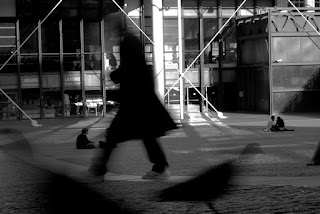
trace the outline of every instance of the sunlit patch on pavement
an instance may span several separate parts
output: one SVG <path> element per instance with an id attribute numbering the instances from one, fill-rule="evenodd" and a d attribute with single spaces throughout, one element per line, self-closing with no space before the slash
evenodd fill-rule
<path id="1" fill-rule="evenodd" d="M 170 150 L 170 152 L 178 154 L 186 154 L 193 153 L 193 151 L 187 150 Z"/>
<path id="2" fill-rule="evenodd" d="M 232 147 L 228 147 L 216 148 L 205 147 L 199 148 L 196 150 L 203 152 L 208 152 L 219 151 L 232 150 L 236 150 L 241 149 L 244 147 L 242 146 L 236 146 Z"/>
<path id="3" fill-rule="evenodd" d="M 298 162 L 298 161 L 291 159 L 281 157 L 273 155 L 259 154 L 255 154 L 257 155 L 253 155 L 247 159 L 244 159 L 240 162 L 243 164 L 253 165 L 266 164 L 271 164 L 288 163 L 293 163 Z"/>
<path id="4" fill-rule="evenodd" d="M 196 123 L 192 122 L 188 123 L 191 125 L 189 126 L 205 126 L 203 125 L 208 126 L 210 125 L 210 124 L 206 122 Z"/>

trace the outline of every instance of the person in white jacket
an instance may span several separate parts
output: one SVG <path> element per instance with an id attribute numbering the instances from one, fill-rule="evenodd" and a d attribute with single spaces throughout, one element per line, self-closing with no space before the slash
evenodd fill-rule
<path id="1" fill-rule="evenodd" d="M 275 123 L 275 116 L 272 115 L 270 118 L 270 119 L 267 124 L 267 127 L 263 130 L 266 132 L 274 131 Z"/>

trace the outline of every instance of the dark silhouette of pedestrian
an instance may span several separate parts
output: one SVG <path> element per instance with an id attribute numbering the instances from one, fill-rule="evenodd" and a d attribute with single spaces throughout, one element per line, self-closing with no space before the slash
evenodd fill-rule
<path id="1" fill-rule="evenodd" d="M 275 131 L 294 131 L 294 129 L 287 129 L 285 126 L 284 120 L 279 116 L 278 116 L 276 120 L 275 128 L 274 126 Z"/>
<path id="2" fill-rule="evenodd" d="M 169 165 L 163 150 L 157 139 L 165 135 L 167 131 L 177 128 L 176 125 L 160 101 L 155 93 L 154 84 L 154 78 L 153 71 L 147 66 L 141 44 L 135 36 L 128 32 L 122 34 L 122 40 L 120 46 L 120 65 L 118 69 L 112 72 L 110 76 L 112 81 L 116 83 L 120 83 L 120 107 L 108 130 L 106 137 L 106 143 L 104 149 L 94 157 L 91 167 L 89 169 L 90 174 L 97 176 L 104 175 L 107 171 L 106 165 L 113 150 L 117 144 L 126 141 L 136 139 L 142 139 L 150 161 L 153 165 L 151 170 L 141 177 L 144 179 L 159 179 L 169 177 L 168 169 Z"/>
<path id="3" fill-rule="evenodd" d="M 88 132 L 88 128 L 83 128 L 81 134 L 79 134 L 76 140 L 76 145 L 77 149 L 91 149 L 95 148 L 94 144 L 93 142 L 88 140 L 87 136 Z"/>

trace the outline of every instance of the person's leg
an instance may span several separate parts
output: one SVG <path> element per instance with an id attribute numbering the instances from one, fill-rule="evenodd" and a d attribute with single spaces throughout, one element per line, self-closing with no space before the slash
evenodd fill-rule
<path id="1" fill-rule="evenodd" d="M 306 164 L 309 165 L 320 165 L 320 142 L 319 142 L 312 158 L 310 162 Z"/>
<path id="2" fill-rule="evenodd" d="M 110 143 L 105 143 L 103 149 L 98 150 L 92 160 L 92 163 L 88 170 L 92 175 L 99 176 L 103 175 L 107 173 L 107 169 L 106 165 L 111 155 L 113 150 L 115 147 L 115 145 Z"/>
<path id="3" fill-rule="evenodd" d="M 154 164 L 152 168 L 152 171 L 159 173 L 163 173 L 165 170 L 169 165 L 166 159 L 166 157 L 157 139 L 153 138 L 144 138 L 143 141 L 145 147 L 149 158 L 150 162 Z"/>

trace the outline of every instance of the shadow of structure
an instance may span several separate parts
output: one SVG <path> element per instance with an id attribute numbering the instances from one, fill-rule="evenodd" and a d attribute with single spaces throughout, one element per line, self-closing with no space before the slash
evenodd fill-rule
<path id="1" fill-rule="evenodd" d="M 319 107 L 320 106 L 311 104 L 316 102 L 309 102 L 312 101 L 316 96 L 313 95 L 320 94 L 320 67 L 319 67 L 301 88 L 302 89 L 294 94 L 294 95 L 288 102 L 281 110 L 280 113 L 296 112 L 308 110 L 311 111 L 318 111 Z"/>

